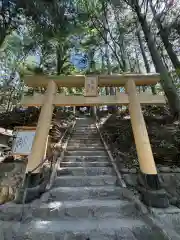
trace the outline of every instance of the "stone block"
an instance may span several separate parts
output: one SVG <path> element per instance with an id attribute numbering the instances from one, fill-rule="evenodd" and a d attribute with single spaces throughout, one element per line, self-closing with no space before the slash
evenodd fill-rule
<path id="1" fill-rule="evenodd" d="M 123 177 L 126 184 L 130 186 L 135 187 L 137 186 L 137 176 L 133 174 L 124 174 Z"/>
<path id="2" fill-rule="evenodd" d="M 149 190 L 145 188 L 141 187 L 138 187 L 139 190 L 141 194 L 142 202 L 146 205 L 151 207 L 160 208 L 165 208 L 169 207 L 169 200 L 167 196 L 167 193 L 163 190 Z"/>

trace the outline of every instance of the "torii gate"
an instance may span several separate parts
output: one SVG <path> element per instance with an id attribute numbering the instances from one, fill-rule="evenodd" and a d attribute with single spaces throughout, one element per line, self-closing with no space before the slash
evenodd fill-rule
<path id="1" fill-rule="evenodd" d="M 25 96 L 22 100 L 21 104 L 24 106 L 42 106 L 36 130 L 34 141 L 32 147 L 31 153 L 28 158 L 28 162 L 26 170 L 26 174 L 35 168 L 42 160 L 46 151 L 47 145 L 47 139 L 51 123 L 54 106 L 80 106 L 115 105 L 129 105 L 129 109 L 134 137 L 136 146 L 140 169 L 143 175 L 148 188 L 153 189 L 158 189 L 159 185 L 157 171 L 153 156 L 149 139 L 143 115 L 141 109 L 141 104 L 153 105 L 156 104 L 161 105 L 166 103 L 165 97 L 162 95 L 155 95 L 144 93 L 137 94 L 136 90 L 136 86 L 149 85 L 155 85 L 160 79 L 159 74 L 118 74 L 116 75 L 105 75 L 93 76 L 95 75 L 87 76 L 80 75 L 70 76 L 46 76 L 42 75 L 26 76 L 24 80 L 25 84 L 30 87 L 46 87 L 47 89 L 45 94 L 36 94 L 33 96 Z M 63 94 L 56 94 L 57 87 L 85 87 L 85 96 L 66 96 Z M 127 93 L 121 93 L 117 92 L 115 96 L 98 96 L 98 87 L 108 87 L 125 87 Z M 39 167 L 35 172 L 35 175 L 41 171 Z"/>

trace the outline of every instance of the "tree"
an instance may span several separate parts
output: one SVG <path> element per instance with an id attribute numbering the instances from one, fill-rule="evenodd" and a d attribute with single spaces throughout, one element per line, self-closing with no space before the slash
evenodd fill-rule
<path id="1" fill-rule="evenodd" d="M 162 14 L 158 14 L 156 10 L 152 0 L 149 0 L 150 5 L 154 18 L 155 21 L 159 30 L 159 33 L 164 44 L 166 50 L 173 64 L 177 74 L 179 77 L 180 79 L 180 62 L 174 50 L 173 51 L 173 46 L 171 42 L 169 40 L 169 33 L 167 28 L 166 27 L 164 28 L 161 22 L 161 18 Z"/>
<path id="2" fill-rule="evenodd" d="M 137 27 L 137 31 L 136 32 L 140 48 L 144 63 L 147 73 L 150 73 L 150 67 L 146 54 L 143 43 L 141 36 L 141 33 L 139 27 Z M 151 86 L 152 93 L 155 94 L 156 94 L 156 91 L 155 86 Z"/>
<path id="3" fill-rule="evenodd" d="M 157 72 L 160 73 L 161 80 L 161 84 L 168 100 L 169 105 L 171 110 L 173 114 L 179 117 L 180 111 L 180 101 L 179 96 L 178 94 L 172 78 L 168 72 L 167 68 L 164 65 L 161 58 L 155 43 L 153 34 L 152 33 L 149 25 L 148 24 L 146 17 L 146 10 L 144 14 L 141 10 L 142 8 L 138 0 L 130 1 L 129 0 L 124 2 L 131 6 L 132 10 L 136 13 L 137 17 L 138 20 L 141 25 L 147 44 L 153 61 L 155 67 Z M 112 1 L 115 5 L 116 7 L 116 0 Z"/>
<path id="4" fill-rule="evenodd" d="M 10 36 L 15 32 L 20 37 L 27 35 L 32 39 L 28 44 L 23 46 L 23 52 L 21 44 L 15 48 L 21 57 L 25 54 L 25 59 L 30 53 L 38 57 L 38 62 L 33 66 L 32 64 L 24 64 L 25 61 L 14 58 L 16 67 L 15 73 L 22 70 L 20 66 L 24 65 L 23 69 L 42 74 L 71 74 L 79 71 L 70 62 L 70 57 L 73 52 L 85 53 L 89 60 L 89 68 L 85 70 L 81 70 L 82 74 L 97 73 L 105 73 L 109 74 L 113 73 L 130 72 L 139 72 L 143 71 L 150 72 L 154 64 L 156 71 L 160 73 L 161 77 L 161 83 L 167 97 L 173 113 L 180 113 L 179 96 L 174 85 L 172 76 L 173 72 L 169 74 L 168 69 L 172 70 L 172 66 L 167 54 L 164 51 L 164 47 L 159 36 L 160 34 L 153 37 L 158 28 L 148 20 L 153 17 L 148 4 L 150 0 L 143 1 L 140 5 L 140 1 L 120 0 L 122 1 L 112 0 L 113 1 L 105 0 L 90 1 L 84 0 L 73 1 L 61 0 L 46 1 L 40 0 L 28 0 L 26 1 L 18 0 L 7 10 L 11 11 L 15 8 L 19 10 L 18 14 L 11 16 L 12 20 L 6 32 L 6 39 L 8 39 L 7 33 L 9 32 Z M 171 8 L 168 5 L 164 10 L 154 16 L 158 17 L 164 30 L 165 27 L 165 19 L 169 21 L 167 33 L 172 35 L 172 31 L 169 30 L 169 26 L 173 25 L 174 20 L 169 20 L 173 12 L 169 13 Z M 10 69 L 12 69 L 10 62 L 13 58 L 9 57 L 9 61 L 6 67 L 7 79 L 13 79 Z M 20 25 L 12 30 L 13 22 L 18 16 L 20 20 Z M 114 94 L 116 90 L 107 88 L 107 94 Z M 2 49 L 7 49 L 5 40 Z M 16 51 L 10 50 L 14 57 Z M 155 87 L 152 87 L 152 92 L 155 93 Z M 151 55 L 153 61 L 149 61 Z M 29 52 L 24 50 L 29 48 Z M 146 15 L 151 16 L 147 19 Z M 166 1 L 161 0 L 162 3 Z M 144 37 L 142 35 L 143 31 Z"/>

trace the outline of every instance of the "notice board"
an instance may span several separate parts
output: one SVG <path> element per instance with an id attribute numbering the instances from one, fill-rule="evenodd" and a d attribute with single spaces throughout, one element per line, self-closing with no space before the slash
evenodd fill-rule
<path id="1" fill-rule="evenodd" d="M 35 134 L 35 129 L 30 130 L 22 129 L 18 129 L 15 133 L 15 138 L 13 142 L 13 146 L 12 149 L 13 155 L 29 155 L 31 151 L 32 146 Z"/>
<path id="2" fill-rule="evenodd" d="M 93 97 L 97 96 L 98 84 L 98 79 L 95 75 L 94 77 L 92 76 L 86 76 L 85 79 L 85 96 L 88 97 Z"/>

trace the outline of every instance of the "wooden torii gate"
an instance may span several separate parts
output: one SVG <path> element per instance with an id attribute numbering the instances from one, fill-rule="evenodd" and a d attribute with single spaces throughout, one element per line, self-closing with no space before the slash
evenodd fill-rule
<path id="1" fill-rule="evenodd" d="M 26 170 L 26 173 L 30 172 L 39 164 L 40 164 L 45 155 L 47 144 L 47 139 L 51 123 L 54 106 L 80 106 L 115 105 L 129 105 L 129 109 L 134 137 L 136 146 L 140 169 L 143 175 L 148 188 L 155 189 L 159 188 L 157 171 L 153 156 L 149 139 L 143 115 L 141 109 L 141 104 L 145 104 L 149 105 L 156 104 L 161 105 L 166 103 L 165 99 L 163 95 L 154 95 L 146 93 L 142 93 L 138 94 L 136 90 L 136 86 L 151 85 L 155 85 L 160 79 L 159 74 L 119 74 L 115 75 L 84 76 L 82 75 L 70 76 L 46 76 L 42 75 L 26 76 L 24 80 L 25 84 L 30 87 L 46 87 L 47 89 L 45 94 L 36 94 L 33 96 L 25 96 L 22 100 L 21 104 L 24 106 L 42 106 L 36 130 L 34 141 L 32 147 L 31 153 L 28 158 L 28 162 Z M 63 94 L 58 94 L 56 90 L 60 87 L 65 87 L 69 88 L 74 87 L 85 87 L 85 96 L 66 96 Z M 125 87 L 126 93 L 117 92 L 115 96 L 98 96 L 98 87 L 109 87 Z M 35 174 L 40 172 L 40 168 L 35 170 Z"/>

